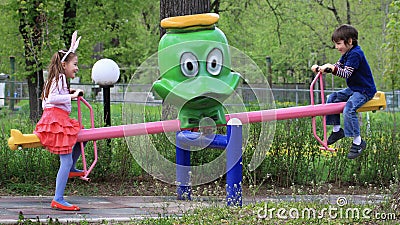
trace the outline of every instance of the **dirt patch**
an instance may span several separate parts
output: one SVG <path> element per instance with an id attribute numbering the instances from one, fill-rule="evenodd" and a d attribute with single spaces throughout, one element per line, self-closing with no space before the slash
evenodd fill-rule
<path id="1" fill-rule="evenodd" d="M 112 178 L 108 180 L 99 180 L 93 179 L 88 182 L 78 178 L 70 179 L 66 188 L 65 195 L 70 196 L 78 195 L 81 196 L 171 196 L 176 195 L 176 186 L 155 179 L 148 175 L 144 175 L 128 180 L 120 180 Z M 312 195 L 337 194 L 358 194 L 362 195 L 385 194 L 390 194 L 394 191 L 386 187 L 378 187 L 373 185 L 361 186 L 353 186 L 349 184 L 328 183 L 316 185 L 293 185 L 289 187 L 282 187 L 276 186 L 270 183 L 256 184 L 250 184 L 244 183 L 242 186 L 244 196 L 264 196 L 291 195 L 303 195 L 307 194 Z M 54 181 L 49 179 L 48 181 L 31 184 L 22 184 L 10 183 L 4 186 L 0 186 L 0 196 L 4 196 L 11 195 L 16 196 L 21 195 L 52 196 L 54 193 Z M 192 196 L 224 196 L 226 195 L 224 178 L 211 183 L 192 187 Z"/>
<path id="2" fill-rule="evenodd" d="M 67 187 L 68 192 L 73 195 L 90 195 L 119 196 L 161 196 L 166 195 L 171 196 L 176 195 L 177 186 L 165 183 L 148 176 L 136 178 L 129 181 L 96 181 L 88 182 L 77 179 L 70 182 Z M 355 194 L 362 195 L 385 194 L 389 194 L 394 191 L 384 187 L 378 187 L 373 185 L 363 186 L 354 186 L 347 184 L 328 183 L 316 185 L 293 185 L 289 187 L 279 187 L 269 183 L 259 184 L 248 184 L 244 183 L 242 186 L 244 196 L 266 196 L 289 195 L 303 195 L 307 194 L 312 195 L 337 194 Z M 192 187 L 192 196 L 226 196 L 225 186 L 226 188 L 225 180 L 221 179 L 207 184 Z"/>

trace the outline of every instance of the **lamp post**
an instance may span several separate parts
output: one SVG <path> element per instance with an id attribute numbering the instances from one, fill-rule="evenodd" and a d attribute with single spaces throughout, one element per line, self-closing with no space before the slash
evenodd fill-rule
<path id="1" fill-rule="evenodd" d="M 15 100 L 14 98 L 16 97 L 14 93 L 15 93 L 15 76 L 13 75 L 15 72 L 15 58 L 14 56 L 10 56 L 10 59 L 11 73 L 10 73 L 12 77 L 11 81 L 10 96 L 10 102 L 9 109 L 12 111 L 14 111 L 14 104 Z"/>
<path id="2" fill-rule="evenodd" d="M 270 87 L 272 88 L 272 68 L 271 64 L 272 66 L 272 61 L 270 56 L 266 56 L 266 60 L 267 72 L 267 80 Z"/>
<path id="3" fill-rule="evenodd" d="M 103 93 L 104 115 L 104 121 L 107 126 L 111 126 L 110 105 L 110 88 L 118 81 L 120 74 L 119 66 L 113 60 L 109 59 L 101 59 L 96 62 L 93 66 L 92 71 L 92 80 L 97 84 L 103 89 Z"/>

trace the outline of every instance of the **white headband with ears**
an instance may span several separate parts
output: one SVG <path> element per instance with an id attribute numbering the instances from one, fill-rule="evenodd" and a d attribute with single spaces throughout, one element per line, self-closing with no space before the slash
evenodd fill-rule
<path id="1" fill-rule="evenodd" d="M 64 62 L 69 53 L 75 53 L 75 52 L 79 45 L 79 42 L 81 38 L 81 35 L 77 40 L 77 31 L 74 31 L 73 36 L 72 34 L 71 45 L 69 49 L 65 54 L 61 60 L 61 62 Z M 63 52 L 65 51 L 61 51 L 59 52 Z"/>

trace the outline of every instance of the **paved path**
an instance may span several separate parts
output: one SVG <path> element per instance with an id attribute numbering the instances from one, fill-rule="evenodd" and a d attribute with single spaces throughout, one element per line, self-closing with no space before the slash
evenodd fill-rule
<path id="1" fill-rule="evenodd" d="M 63 223 L 85 221 L 91 222 L 112 221 L 118 222 L 129 221 L 133 219 L 154 218 L 170 215 L 180 216 L 187 211 L 198 207 L 219 206 L 225 206 L 224 198 L 212 198 L 208 197 L 195 199 L 191 201 L 179 201 L 173 196 L 81 196 L 67 197 L 66 200 L 80 206 L 81 211 L 73 212 L 54 210 L 50 208 L 50 204 L 52 197 L 47 196 L 43 197 L 33 196 L 0 196 L 0 224 L 14 224 L 18 222 L 20 212 L 22 212 L 25 219 L 29 219 L 33 221 L 47 222 L 49 218 L 56 219 Z M 352 202 L 357 204 L 370 203 L 377 203 L 384 200 L 384 196 L 372 196 L 354 195 L 350 196 L 338 195 L 325 195 L 321 196 L 317 195 L 302 195 L 300 196 L 251 197 L 244 197 L 244 204 L 259 202 L 278 201 L 318 201 L 322 203 L 327 203 L 336 204 L 339 197 L 343 200 L 343 196 L 349 203 Z"/>

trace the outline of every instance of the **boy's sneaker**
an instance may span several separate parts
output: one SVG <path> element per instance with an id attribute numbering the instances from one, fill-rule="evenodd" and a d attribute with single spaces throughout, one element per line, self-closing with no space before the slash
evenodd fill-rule
<path id="1" fill-rule="evenodd" d="M 345 137 L 344 131 L 341 127 L 340 130 L 337 132 L 332 132 L 328 138 L 327 143 L 329 145 L 333 144 L 337 141 Z"/>
<path id="2" fill-rule="evenodd" d="M 350 159 L 354 159 L 359 156 L 366 147 L 366 143 L 363 139 L 360 144 L 361 145 L 357 145 L 353 143 L 352 144 L 350 151 L 351 152 L 349 152 L 347 157 Z"/>

